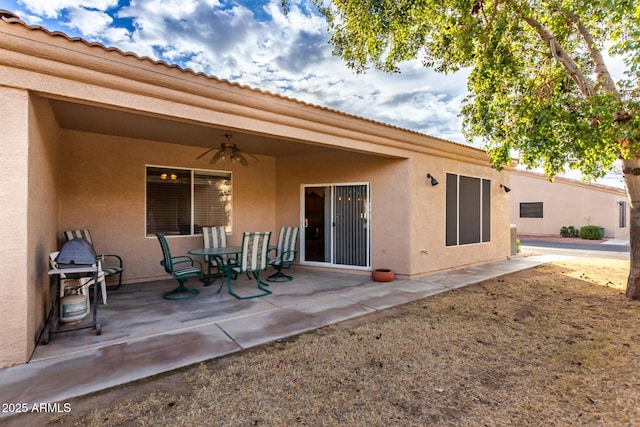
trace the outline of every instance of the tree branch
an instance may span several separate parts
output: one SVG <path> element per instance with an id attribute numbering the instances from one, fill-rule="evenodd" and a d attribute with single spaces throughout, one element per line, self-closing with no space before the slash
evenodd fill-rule
<path id="1" fill-rule="evenodd" d="M 579 18 L 573 11 L 561 9 L 560 12 L 571 22 L 576 25 L 584 41 L 592 60 L 595 65 L 595 70 L 598 80 L 602 83 L 605 90 L 614 95 L 619 99 L 619 93 L 615 83 L 610 74 L 600 51 L 596 46 L 596 44 L 590 32 Z"/>
<path id="2" fill-rule="evenodd" d="M 575 62 L 564 50 L 559 44 L 554 36 L 542 23 L 531 17 L 524 17 L 523 20 L 536 31 L 545 44 L 549 47 L 551 53 L 556 60 L 563 65 L 571 79 L 574 81 L 585 98 L 589 98 L 595 94 L 594 90 L 590 83 Z"/>

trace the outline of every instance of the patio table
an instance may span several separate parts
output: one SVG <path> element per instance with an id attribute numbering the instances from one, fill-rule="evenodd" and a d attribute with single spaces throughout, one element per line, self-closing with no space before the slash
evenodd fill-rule
<path id="1" fill-rule="evenodd" d="M 242 252 L 242 246 L 227 246 L 219 247 L 201 248 L 189 250 L 188 252 L 190 255 L 201 256 L 217 256 L 238 254 Z"/>
<path id="2" fill-rule="evenodd" d="M 218 270 L 214 278 L 211 277 L 211 268 L 210 263 L 208 273 L 205 279 L 205 286 L 209 286 L 215 282 L 218 278 L 224 278 L 224 274 L 220 274 L 223 270 L 226 274 L 230 274 L 228 263 L 224 263 L 223 255 L 236 255 L 236 256 L 242 252 L 242 246 L 228 246 L 204 248 L 193 249 L 188 251 L 189 255 L 200 256 L 207 256 L 215 258 Z"/>
<path id="3" fill-rule="evenodd" d="M 225 275 L 220 273 L 224 271 L 226 275 L 231 273 L 228 263 L 224 263 L 223 256 L 226 255 L 233 255 L 237 256 L 242 253 L 242 246 L 237 246 L 228 246 L 204 248 L 200 248 L 189 250 L 188 253 L 195 256 L 209 256 L 214 258 L 218 267 L 218 271 L 212 279 L 210 272 L 210 265 L 209 268 L 209 272 L 205 280 L 205 286 L 209 286 L 215 282 L 219 277 L 223 279 Z M 277 249 L 277 246 L 269 245 L 269 251 Z"/>

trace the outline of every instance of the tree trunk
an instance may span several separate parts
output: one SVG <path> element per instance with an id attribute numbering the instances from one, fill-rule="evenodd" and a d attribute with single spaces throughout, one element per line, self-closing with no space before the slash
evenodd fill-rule
<path id="1" fill-rule="evenodd" d="M 640 299 L 640 258 L 640 232 L 640 206 L 636 205 L 635 207 L 631 207 L 630 222 L 630 268 L 626 292 L 626 296 L 633 299 Z"/>
<path id="2" fill-rule="evenodd" d="M 630 268 L 626 292 L 626 296 L 633 299 L 640 299 L 640 156 L 637 156 L 633 159 L 623 160 L 623 171 L 627 194 L 630 207 L 630 219 L 629 223 L 630 235 Z"/>

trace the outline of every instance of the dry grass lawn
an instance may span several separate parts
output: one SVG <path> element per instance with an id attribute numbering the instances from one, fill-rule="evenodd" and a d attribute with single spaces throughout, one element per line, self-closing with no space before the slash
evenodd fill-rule
<path id="1" fill-rule="evenodd" d="M 41 420 L 55 424 L 87 426 L 292 426 L 297 425 L 320 426 L 521 426 L 625 426 L 640 425 L 640 302 L 624 298 L 628 261 L 577 259 L 546 265 L 417 301 L 385 312 L 330 327 L 174 373 L 71 401 L 73 413 Z"/>

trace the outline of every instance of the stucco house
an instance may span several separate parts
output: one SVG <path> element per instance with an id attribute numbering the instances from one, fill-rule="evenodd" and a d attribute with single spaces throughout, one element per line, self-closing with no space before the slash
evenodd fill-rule
<path id="1" fill-rule="evenodd" d="M 116 253 L 124 258 L 123 284 L 167 278 L 159 263 L 161 253 L 155 232 L 170 232 L 170 246 L 177 255 L 203 245 L 199 227 L 215 220 L 225 222 L 228 243 L 239 244 L 244 231 L 272 231 L 275 236 L 282 225 L 300 225 L 299 268 L 327 268 L 363 274 L 384 266 L 406 279 L 509 257 L 509 198 L 499 185 L 509 185 L 508 176 L 491 168 L 485 151 L 236 84 L 39 27 L 27 25 L 10 12 L 0 10 L 0 116 L 2 124 L 1 188 L 3 228 L 0 237 L 0 368 L 28 362 L 46 318 L 50 300 L 49 253 L 62 247 L 65 230 L 90 229 L 97 253 Z M 249 164 L 221 162 L 210 165 L 211 154 L 200 157 L 205 151 L 229 140 L 246 155 Z M 197 187 L 215 186 L 213 200 Z M 440 183 L 434 186 L 427 173 Z"/>
<path id="2" fill-rule="evenodd" d="M 578 229 L 586 225 L 604 227 L 604 238 L 617 238 L 629 235 L 630 229 L 628 220 L 630 212 L 625 191 L 619 188 L 561 177 L 557 177 L 551 183 L 545 175 L 535 172 L 516 169 L 510 171 L 510 198 L 511 222 L 517 226 L 517 234 L 548 236 L 559 236 L 561 228 L 572 226 Z"/>

